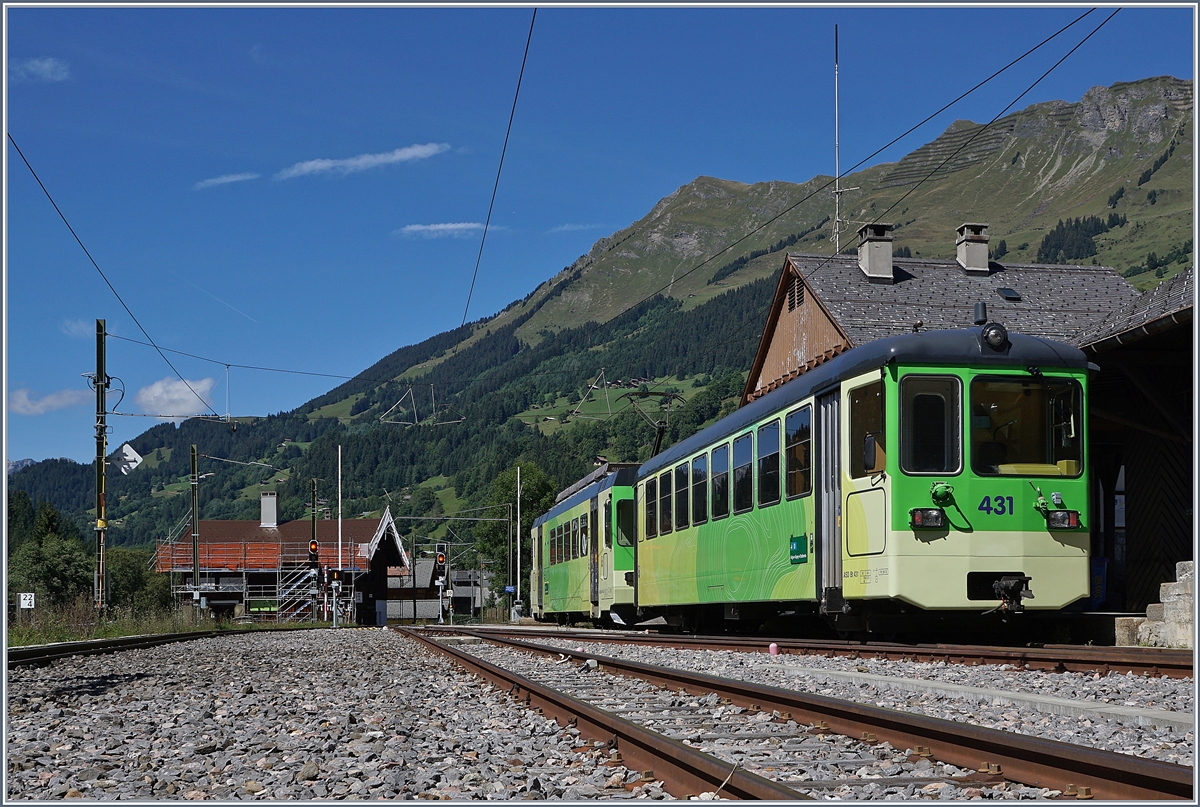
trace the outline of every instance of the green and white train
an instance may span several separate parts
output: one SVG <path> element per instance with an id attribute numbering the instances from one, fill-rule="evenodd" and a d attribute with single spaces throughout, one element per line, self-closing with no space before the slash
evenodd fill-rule
<path id="1" fill-rule="evenodd" d="M 1085 454 L 1089 363 L 1081 351 L 1064 343 L 1007 332 L 998 323 L 979 328 L 906 334 L 858 346 L 774 390 L 639 466 L 633 480 L 629 469 L 593 482 L 537 521 L 534 528 L 536 615 L 546 620 L 616 614 L 615 622 L 633 623 L 656 619 L 687 629 L 707 628 L 737 620 L 750 625 L 779 614 L 820 615 L 837 630 L 890 632 L 919 624 L 921 618 L 1060 609 L 1089 595 L 1089 470 Z M 618 555 L 581 534 L 581 563 L 565 555 L 555 534 L 597 508 L 626 526 L 616 532 L 635 545 L 619 554 L 625 566 L 606 568 Z M 615 504 L 626 501 L 623 522 Z"/>

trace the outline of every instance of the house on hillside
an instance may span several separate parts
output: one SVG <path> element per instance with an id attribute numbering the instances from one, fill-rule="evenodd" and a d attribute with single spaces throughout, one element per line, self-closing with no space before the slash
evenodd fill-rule
<path id="1" fill-rule="evenodd" d="M 1158 583 L 1170 581 L 1175 562 L 1192 559 L 1191 369 L 1193 358 L 1191 317 L 1194 289 L 1191 270 L 1143 296 L 1111 267 L 1005 263 L 989 260 L 988 224 L 966 222 L 956 229 L 956 260 L 893 257 L 891 224 L 871 223 L 859 228 L 858 256 L 788 253 L 781 269 L 769 312 L 742 396 L 744 405 L 852 348 L 877 339 L 915 331 L 971 327 L 976 303 L 986 303 L 988 317 L 1012 331 L 1070 343 L 1087 351 L 1102 370 L 1094 376 L 1090 428 L 1097 529 L 1093 538 L 1093 608 L 1139 612 L 1157 597 Z M 1124 523 L 1117 517 L 1124 505 Z"/>
<path id="2" fill-rule="evenodd" d="M 193 544 L 189 521 L 177 534 L 160 539 L 156 547 L 155 570 L 172 575 L 172 592 L 181 604 L 190 602 L 219 614 L 263 621 L 331 620 L 335 603 L 331 575 L 324 570 L 339 570 L 340 590 L 336 605 L 340 605 L 342 617 L 360 624 L 376 625 L 380 611 L 386 612 L 389 569 L 398 575 L 407 571 L 412 565 L 389 509 L 378 519 L 347 519 L 340 521 L 341 553 L 339 558 L 339 521 L 329 520 L 278 522 L 275 491 L 262 492 L 260 520 L 199 520 L 197 541 Z M 315 529 L 318 546 L 316 569 L 310 559 L 310 543 Z"/>

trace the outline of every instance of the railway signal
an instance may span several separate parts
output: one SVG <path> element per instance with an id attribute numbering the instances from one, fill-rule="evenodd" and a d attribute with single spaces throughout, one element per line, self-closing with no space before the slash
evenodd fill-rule
<path id="1" fill-rule="evenodd" d="M 447 544 L 443 543 L 436 544 L 435 562 L 439 569 L 444 569 L 447 563 Z"/>
<path id="2" fill-rule="evenodd" d="M 309 541 L 308 556 L 308 561 L 310 568 L 317 569 L 319 564 L 319 543 L 315 538 Z"/>

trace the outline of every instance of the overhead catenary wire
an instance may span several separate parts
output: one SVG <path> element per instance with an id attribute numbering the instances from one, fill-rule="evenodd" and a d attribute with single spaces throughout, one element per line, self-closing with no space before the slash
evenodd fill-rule
<path id="1" fill-rule="evenodd" d="M 158 350 L 185 356 L 199 360 L 232 368 L 271 372 L 352 380 L 358 376 L 351 376 L 311 371 L 286 369 L 263 366 L 241 364 L 213 359 L 184 351 L 162 347 L 138 340 L 106 332 L 106 337 L 128 342 L 140 345 L 154 347 Z"/>
<path id="2" fill-rule="evenodd" d="M 492 193 L 480 243 L 479 251 L 466 302 L 461 327 L 466 324 L 467 317 L 474 287 L 478 274 L 484 247 L 489 228 L 507 147 L 511 132 L 524 71 L 528 55 L 538 8 L 534 7 L 531 19 L 528 35 L 510 115 Z"/>
<path id="3" fill-rule="evenodd" d="M 155 348 L 173 372 L 194 396 L 215 415 L 220 415 L 195 390 L 191 385 L 175 367 L 154 341 L 148 332 L 125 302 L 112 283 L 98 264 L 80 238 L 16 142 L 11 133 L 7 133 L 8 138 L 45 195 L 91 263 L 129 316 L 146 338 L 151 346 Z"/>

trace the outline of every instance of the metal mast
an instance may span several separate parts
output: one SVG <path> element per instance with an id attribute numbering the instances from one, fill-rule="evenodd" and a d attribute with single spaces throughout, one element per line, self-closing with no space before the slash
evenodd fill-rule
<path id="1" fill-rule="evenodd" d="M 838 27 L 835 23 L 835 61 L 834 66 L 835 82 L 835 186 L 833 193 L 835 200 L 835 215 L 833 223 L 833 237 L 835 244 L 835 254 L 840 254 L 840 233 L 842 229 L 842 225 L 848 222 L 840 217 L 840 194 L 859 188 L 840 188 L 840 176 L 839 85 L 838 66 L 839 62 L 838 45 Z"/>
<path id="2" fill-rule="evenodd" d="M 96 566 L 94 574 L 94 604 L 97 609 L 103 609 L 107 604 L 108 594 L 105 582 L 106 571 L 105 550 L 107 525 L 106 506 L 106 456 L 107 452 L 106 395 L 110 380 L 106 373 L 106 319 L 96 319 L 96 372 L 93 383 L 96 394 L 96 422 L 95 426 L 96 448 L 96 508 L 97 518 L 95 530 L 96 540 Z"/>
<path id="3" fill-rule="evenodd" d="M 197 445 L 192 444 L 190 450 L 191 530 L 193 566 L 193 599 L 198 604 L 201 586 L 200 578 L 199 541 L 198 462 Z"/>

